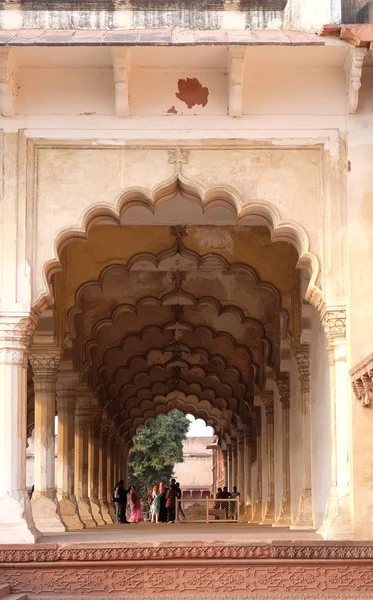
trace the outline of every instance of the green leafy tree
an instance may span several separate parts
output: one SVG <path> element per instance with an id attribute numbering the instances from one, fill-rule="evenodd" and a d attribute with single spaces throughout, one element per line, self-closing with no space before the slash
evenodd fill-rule
<path id="1" fill-rule="evenodd" d="M 173 410 L 167 415 L 159 415 L 139 430 L 133 441 L 133 446 L 129 458 L 128 480 L 130 485 L 135 485 L 142 499 L 146 497 L 152 486 L 162 481 L 168 484 L 172 477 L 175 464 L 183 462 L 183 442 L 189 429 L 190 422 L 184 414 L 177 410 Z"/>

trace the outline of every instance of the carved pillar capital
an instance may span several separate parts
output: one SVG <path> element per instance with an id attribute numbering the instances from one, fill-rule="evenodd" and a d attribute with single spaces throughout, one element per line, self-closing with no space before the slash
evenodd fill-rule
<path id="1" fill-rule="evenodd" d="M 310 344 L 303 343 L 296 347 L 294 354 L 297 363 L 301 388 L 302 393 L 310 393 Z"/>
<path id="2" fill-rule="evenodd" d="M 274 396 L 273 391 L 267 390 L 261 395 L 261 399 L 263 403 L 265 410 L 266 417 L 267 423 L 274 423 Z"/>
<path id="3" fill-rule="evenodd" d="M 10 364 L 27 366 L 28 353 L 33 333 L 37 323 L 37 318 L 35 314 L 31 313 L 32 314 L 8 315 L 0 314 L 0 364 Z"/>
<path id="4" fill-rule="evenodd" d="M 281 373 L 277 376 L 276 381 L 280 396 L 280 400 L 282 404 L 283 409 L 287 409 L 290 408 L 290 376 L 288 372 L 284 373 Z"/>
<path id="5" fill-rule="evenodd" d="M 61 354 L 61 349 L 57 347 L 42 348 L 44 346 L 32 346 L 30 350 L 29 360 L 33 370 L 33 379 L 35 392 L 41 392 L 54 391 L 58 374 Z"/>
<path id="6" fill-rule="evenodd" d="M 330 308 L 326 307 L 322 313 L 322 322 L 325 332 L 326 337 L 328 344 L 333 345 L 336 341 L 341 340 L 345 340 L 346 336 L 346 311 L 344 307 Z"/>

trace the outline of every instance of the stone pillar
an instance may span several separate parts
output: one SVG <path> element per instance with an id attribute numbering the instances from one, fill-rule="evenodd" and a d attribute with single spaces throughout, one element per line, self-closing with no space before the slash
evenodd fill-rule
<path id="1" fill-rule="evenodd" d="M 104 525 L 105 523 L 101 513 L 101 508 L 99 498 L 99 462 L 101 438 L 100 434 L 101 424 L 101 416 L 99 410 L 97 413 L 92 415 L 92 418 L 89 427 L 88 456 L 88 489 L 91 512 L 94 520 L 98 525 Z"/>
<path id="2" fill-rule="evenodd" d="M 302 438 L 302 488 L 299 500 L 298 513 L 292 529 L 314 529 L 314 523 L 312 501 L 311 458 L 311 437 L 310 414 L 310 345 L 305 343 L 298 346 L 295 352 L 295 357 L 297 362 L 301 388 L 301 416 Z"/>
<path id="3" fill-rule="evenodd" d="M 276 379 L 282 405 L 282 447 L 283 469 L 283 485 L 281 502 L 279 515 L 274 524 L 275 527 L 288 527 L 292 524 L 291 511 L 290 469 L 290 377 L 289 373 L 281 373 Z"/>
<path id="4" fill-rule="evenodd" d="M 74 490 L 74 458 L 75 424 L 76 393 L 78 382 L 78 375 L 72 371 L 60 372 L 57 383 L 58 439 L 57 462 L 57 494 L 62 521 L 66 526 L 68 530 L 72 530 L 83 529 L 85 526 L 80 518 Z"/>
<path id="5" fill-rule="evenodd" d="M 251 432 L 245 430 L 244 437 L 244 489 L 243 504 L 245 511 L 245 520 L 250 521 L 253 515 L 252 506 L 251 483 Z"/>
<path id="6" fill-rule="evenodd" d="M 346 310 L 340 307 L 334 310 L 325 308 L 322 317 L 326 335 L 329 364 L 330 386 L 331 440 L 331 485 L 324 523 L 318 531 L 325 539 L 351 539 L 353 535 L 353 527 L 351 519 L 349 484 L 350 474 L 349 457 L 351 434 L 351 409 L 349 400 L 350 386 L 346 360 Z"/>
<path id="7" fill-rule="evenodd" d="M 251 521 L 253 523 L 258 523 L 262 522 L 263 515 L 262 494 L 262 428 L 262 424 L 261 407 L 255 407 L 253 413 L 253 421 L 255 425 L 255 429 L 257 450 L 257 467 L 256 490 L 256 496 L 255 503 L 253 507 L 253 515 Z"/>
<path id="8" fill-rule="evenodd" d="M 228 447 L 228 490 L 232 492 L 233 482 L 233 472 L 232 467 L 233 467 L 232 463 L 233 459 L 233 452 L 232 445 L 231 443 Z"/>
<path id="9" fill-rule="evenodd" d="M 114 470 L 113 465 L 115 441 L 116 433 L 112 424 L 109 430 L 107 444 L 107 499 L 109 515 L 114 523 L 116 522 L 115 508 L 113 502 L 113 492 L 114 486 L 116 482 L 114 484 Z"/>
<path id="10" fill-rule="evenodd" d="M 226 449 L 227 450 L 222 450 L 223 459 L 224 477 L 224 486 L 229 486 L 228 467 L 228 450 Z"/>
<path id="11" fill-rule="evenodd" d="M 26 442 L 27 420 L 27 376 L 28 352 L 33 330 L 36 324 L 36 317 L 28 314 L 8 314 L 0 313 L 0 539 L 3 544 L 18 544 L 33 543 L 41 536 L 33 520 L 29 498 L 26 489 Z"/>
<path id="12" fill-rule="evenodd" d="M 240 513 L 245 506 L 245 500 L 244 477 L 244 437 L 242 432 L 239 432 L 237 440 L 237 487 L 240 494 Z"/>
<path id="13" fill-rule="evenodd" d="M 275 517 L 275 494 L 274 471 L 274 402 L 273 391 L 266 391 L 262 396 L 262 400 L 265 408 L 266 420 L 267 443 L 268 461 L 268 493 L 264 513 L 264 519 L 261 524 L 273 524 Z"/>
<path id="14" fill-rule="evenodd" d="M 78 407 L 75 416 L 75 471 L 74 486 L 79 513 L 80 518 L 88 528 L 97 526 L 92 514 L 88 493 L 88 447 L 90 422 L 92 417 L 89 408 L 82 408 L 78 399 Z"/>
<path id="15" fill-rule="evenodd" d="M 232 489 L 228 490 L 231 492 L 234 486 L 237 486 L 237 439 L 233 439 L 232 442 Z"/>
<path id="16" fill-rule="evenodd" d="M 55 424 L 56 402 L 56 383 L 60 360 L 61 349 L 51 345 L 32 345 L 30 356 L 30 361 L 33 371 L 35 402 L 34 422 L 35 434 L 34 483 L 34 491 L 31 502 L 32 511 L 36 527 L 42 532 L 61 532 L 67 530 L 61 519 L 56 493 L 55 474 Z"/>
<path id="17" fill-rule="evenodd" d="M 105 523 L 109 524 L 113 523 L 109 510 L 108 503 L 108 489 L 107 484 L 108 482 L 107 469 L 108 439 L 108 422 L 104 419 L 102 422 L 100 431 L 101 439 L 101 443 L 99 447 L 99 496 L 101 512 L 102 517 Z"/>

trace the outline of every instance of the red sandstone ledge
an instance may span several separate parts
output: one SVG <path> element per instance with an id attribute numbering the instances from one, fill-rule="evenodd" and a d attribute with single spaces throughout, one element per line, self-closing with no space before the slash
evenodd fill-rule
<path id="1" fill-rule="evenodd" d="M 230 45 L 258 46 L 262 45 L 301 46 L 322 46 L 326 43 L 316 35 L 307 33 L 279 30 L 201 30 L 169 29 L 114 30 L 109 31 L 97 30 L 28 30 L 24 29 L 18 30 L 0 31 L 0 46 L 154 46 Z"/>
<path id="2" fill-rule="evenodd" d="M 233 559 L 238 560 L 266 560 L 277 559 L 299 561 L 320 560 L 339 561 L 356 560 L 360 561 L 373 560 L 373 543 L 365 542 L 337 541 L 306 541 L 302 542 L 286 541 L 273 541 L 266 543 L 252 543 L 242 544 L 214 542 L 216 543 L 187 542 L 163 543 L 158 545 L 126 543 L 90 544 L 86 543 L 18 545 L 0 545 L 0 564 L 19 563 L 58 563 L 70 561 L 79 562 L 101 562 L 106 561 L 115 562 L 139 560 L 152 561 L 162 560 L 162 561 L 190 559 L 199 560 Z"/>

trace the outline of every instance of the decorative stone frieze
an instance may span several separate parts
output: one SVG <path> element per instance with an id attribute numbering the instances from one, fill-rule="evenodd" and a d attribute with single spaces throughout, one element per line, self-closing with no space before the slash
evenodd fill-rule
<path id="1" fill-rule="evenodd" d="M 371 353 L 363 360 L 356 365 L 349 371 L 352 381 L 352 389 L 356 399 L 360 402 L 363 407 L 368 407 L 372 405 L 373 401 L 373 353 Z"/>

